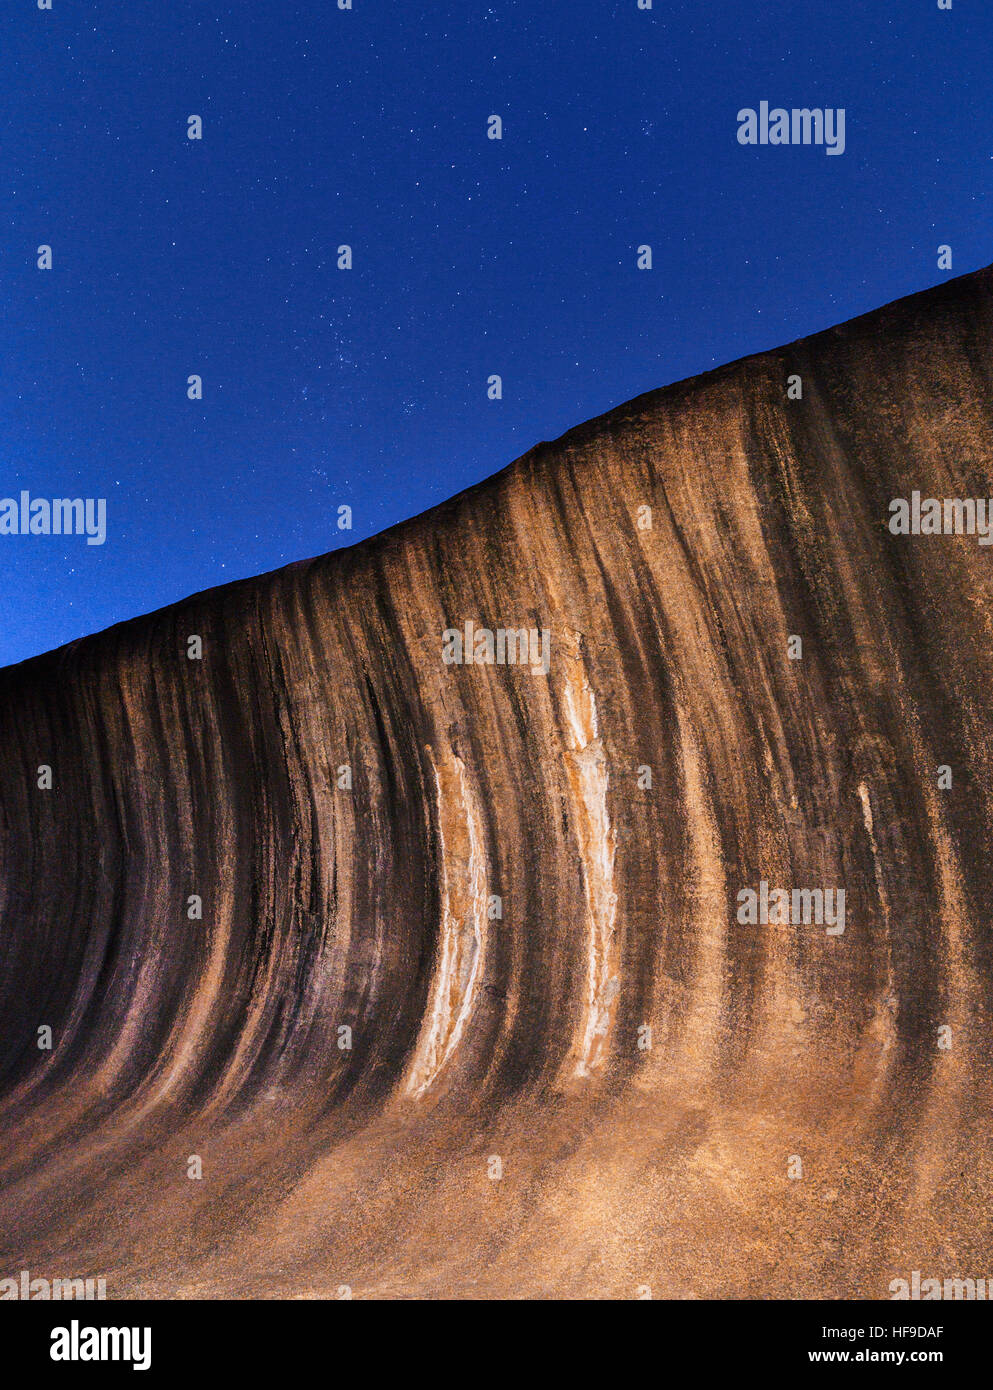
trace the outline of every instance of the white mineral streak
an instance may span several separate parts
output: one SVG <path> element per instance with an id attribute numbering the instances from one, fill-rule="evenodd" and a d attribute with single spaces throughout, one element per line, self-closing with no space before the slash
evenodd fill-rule
<path id="1" fill-rule="evenodd" d="M 614 887 L 616 835 L 610 820 L 607 803 L 608 777 L 604 750 L 599 735 L 596 700 L 579 660 L 572 661 L 567 672 L 563 698 L 566 739 L 587 911 L 588 961 L 584 1023 L 575 1075 L 584 1078 L 604 1062 L 614 1003 L 619 987 L 614 968 L 617 897 Z"/>
<path id="2" fill-rule="evenodd" d="M 442 773 L 432 761 L 436 787 L 441 855 L 442 909 L 439 963 L 434 984 L 433 999 L 407 1086 L 407 1093 L 418 1099 L 432 1086 L 457 1047 L 473 1007 L 484 948 L 487 913 L 486 867 L 482 821 L 470 787 L 462 759 L 450 755 Z"/>

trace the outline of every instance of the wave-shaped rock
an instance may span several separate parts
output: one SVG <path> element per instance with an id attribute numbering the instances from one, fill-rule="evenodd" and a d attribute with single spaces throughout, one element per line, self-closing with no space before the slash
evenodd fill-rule
<path id="1" fill-rule="evenodd" d="M 109 1295 L 600 1296 L 887 1296 L 895 1278 L 993 1275 L 989 1230 L 993 769 L 993 553 L 978 534 L 899 534 L 897 498 L 930 518 L 927 499 L 983 499 L 993 493 L 993 271 L 985 270 L 787 347 L 641 397 L 527 454 L 496 477 L 361 545 L 202 594 L 0 673 L 0 1274 L 104 1275 Z"/>

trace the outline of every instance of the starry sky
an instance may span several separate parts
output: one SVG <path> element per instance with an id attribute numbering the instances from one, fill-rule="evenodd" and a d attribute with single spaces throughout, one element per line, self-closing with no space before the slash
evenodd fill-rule
<path id="1" fill-rule="evenodd" d="M 633 0 L 435 0 L 431 3 L 317 0 L 127 3 L 116 0 L 10 0 L 3 13 L 0 268 L 0 496 L 107 498 L 107 542 L 91 547 L 80 536 L 0 536 L 0 664 L 8 664 L 208 587 L 351 543 L 417 513 L 496 471 L 529 448 L 639 393 L 822 328 L 992 261 L 990 184 L 993 165 L 993 9 L 988 0 L 842 0 L 705 0 L 657 0 L 645 11 Z M 846 108 L 847 151 L 836 158 L 815 147 L 741 147 L 736 113 L 763 100 L 782 106 Z M 637 269 L 637 247 L 652 245 L 652 270 Z M 938 269 L 938 246 L 952 247 L 953 270 Z M 353 530 L 338 530 L 339 506 L 352 507 Z M 352 246 L 353 268 L 338 269 L 338 246 Z M 52 246 L 52 269 L 37 268 L 39 245 Z M 501 116 L 503 139 L 487 139 L 489 116 Z M 488 377 L 502 377 L 503 399 L 488 399 Z M 187 138 L 192 114 L 202 117 L 203 139 Z M 192 374 L 203 378 L 202 400 L 187 397 Z"/>

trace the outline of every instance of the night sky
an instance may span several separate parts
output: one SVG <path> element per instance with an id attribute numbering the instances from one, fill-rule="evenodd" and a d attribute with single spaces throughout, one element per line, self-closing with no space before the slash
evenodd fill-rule
<path id="1" fill-rule="evenodd" d="M 644 391 L 809 333 L 992 261 L 993 9 L 989 0 L 930 0 L 658 1 L 646 12 L 633 0 L 402 4 L 371 0 L 219 4 L 201 0 L 51 0 L 7 0 L 0 25 L 3 220 L 0 232 L 0 496 L 107 498 L 107 539 L 0 534 L 0 664 L 10 663 L 208 587 L 351 543 L 421 511 L 502 467 L 529 447 Z M 846 108 L 846 150 L 739 145 L 737 112 L 765 100 L 779 106 Z M 653 246 L 653 269 L 636 268 L 640 244 Z M 353 531 L 336 527 L 341 504 L 353 508 Z M 203 400 L 187 399 L 190 375 L 203 377 Z M 503 400 L 486 398 L 490 375 L 502 376 Z M 52 246 L 52 270 L 37 269 L 38 246 Z M 353 269 L 337 269 L 341 244 L 353 247 Z M 937 268 L 941 244 L 952 246 L 953 270 Z M 486 138 L 492 114 L 503 119 L 503 140 Z M 192 114 L 203 117 L 203 140 L 187 138 Z"/>

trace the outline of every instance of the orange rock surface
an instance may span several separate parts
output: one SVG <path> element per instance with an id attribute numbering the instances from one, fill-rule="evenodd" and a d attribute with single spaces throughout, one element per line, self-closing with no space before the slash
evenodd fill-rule
<path id="1" fill-rule="evenodd" d="M 940 1276 L 993 1276 L 989 1210 L 993 961 L 993 551 L 975 534 L 892 534 L 893 499 L 984 499 L 993 494 L 993 271 L 985 270 L 791 345 L 641 397 L 546 444 L 444 505 L 357 546 L 202 594 L 0 673 L 0 1275 L 105 1276 L 109 1297 L 639 1297 L 883 1297 L 914 1269 Z M 845 926 L 740 922 L 739 894 L 760 886 L 845 891 Z M 445 633 L 532 629 L 548 646 L 548 666 L 444 660 Z"/>

